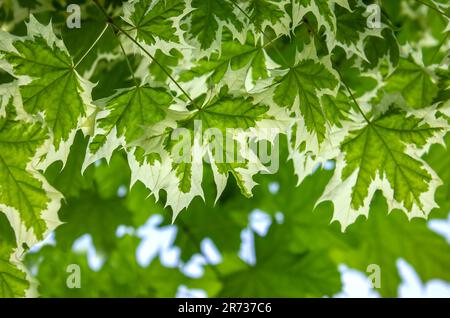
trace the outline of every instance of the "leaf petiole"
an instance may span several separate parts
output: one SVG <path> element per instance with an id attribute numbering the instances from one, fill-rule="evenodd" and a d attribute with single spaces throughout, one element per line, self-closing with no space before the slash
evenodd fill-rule
<path id="1" fill-rule="evenodd" d="M 101 38 L 106 31 L 107 27 L 108 29 L 108 25 L 107 23 L 99 35 L 89 48 L 78 61 L 74 66 L 73 68 L 75 69 L 84 59 L 92 50 Z"/>

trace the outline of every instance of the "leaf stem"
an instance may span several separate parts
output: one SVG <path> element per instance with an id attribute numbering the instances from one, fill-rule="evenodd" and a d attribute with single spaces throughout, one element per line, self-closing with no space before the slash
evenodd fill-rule
<path id="1" fill-rule="evenodd" d="M 112 24 L 113 26 L 126 36 L 135 44 L 147 55 L 149 56 L 154 63 L 158 65 L 161 69 L 168 77 L 180 90 L 189 100 L 190 102 L 194 103 L 193 99 L 190 96 L 181 86 L 173 77 L 163 66 L 154 56 L 137 41 L 126 32 L 118 26 L 114 24 Z"/>
<path id="2" fill-rule="evenodd" d="M 160 68 L 168 77 L 178 88 L 196 108 L 198 108 L 195 104 L 194 100 L 190 96 L 173 77 L 163 66 L 160 62 L 156 60 L 154 56 L 126 31 L 116 24 L 97 0 L 93 0 L 95 3 L 101 10 L 107 19 L 107 23 L 117 30 L 124 34 L 127 37 L 136 45 L 148 56 L 149 56 L 152 61 L 160 67 Z"/>
<path id="3" fill-rule="evenodd" d="M 443 45 L 446 41 L 448 37 L 449 33 L 447 32 L 445 36 L 441 41 L 435 51 L 430 61 L 432 64 L 433 62 L 434 61 L 436 57 Z"/>
<path id="4" fill-rule="evenodd" d="M 277 53 L 285 64 L 285 65 L 289 67 L 291 71 L 295 65 L 292 65 L 288 62 L 284 56 L 276 46 L 274 46 L 274 48 Z M 235 6 L 248 18 L 250 22 L 253 22 L 251 18 L 248 13 L 243 10 L 236 2 L 235 0 L 231 0 L 234 6 Z M 330 130 L 331 128 L 330 124 L 329 122 L 322 107 L 319 107 L 322 115 L 325 120 L 325 124 L 327 125 Z M 269 40 L 269 45 L 272 41 L 267 35 L 261 28 L 254 24 L 255 28 L 257 28 L 265 38 Z M 305 21 L 309 27 L 310 31 L 310 33 L 311 31 L 316 38 L 318 36 L 317 35 L 307 22 L 308 21 Z M 298 82 L 298 87 L 301 87 L 300 82 Z M 297 58 L 294 58 L 294 64 L 295 64 L 295 59 Z M 278 39 L 277 37 L 275 40 Z"/>
<path id="5" fill-rule="evenodd" d="M 122 44 L 120 40 L 120 39 L 116 33 L 114 33 L 118 42 L 125 59 L 131 75 L 135 84 L 136 88 L 138 85 L 138 83 L 136 78 L 134 74 L 134 72 L 128 57 Z"/>
<path id="6" fill-rule="evenodd" d="M 89 48 L 83 55 L 79 60 L 74 66 L 73 68 L 76 68 L 84 59 L 91 51 L 95 46 L 101 38 L 106 31 L 107 27 L 108 29 L 108 25 L 107 23 L 99 35 Z"/>
<path id="7" fill-rule="evenodd" d="M 418 2 L 428 7 L 441 15 L 446 17 L 450 19 L 450 15 L 442 11 L 436 7 L 434 7 L 428 3 L 424 1 L 420 0 L 415 0 Z"/>
<path id="8" fill-rule="evenodd" d="M 244 14 L 250 22 L 253 22 L 251 18 L 247 12 L 246 12 L 237 4 L 235 0 L 230 0 L 236 8 Z M 270 44 L 272 40 L 269 37 L 265 32 L 264 30 L 254 24 L 255 28 L 268 40 L 269 40 L 269 44 Z M 286 60 L 284 56 L 276 46 L 274 46 L 274 48 L 275 50 L 286 65 L 289 65 L 288 61 Z"/>
<path id="9" fill-rule="evenodd" d="M 339 70 L 337 68 L 336 71 L 338 74 L 340 78 L 341 83 L 343 84 L 353 101 L 358 110 L 364 118 L 365 120 L 369 125 L 372 124 L 372 123 L 365 114 L 353 94 L 351 90 L 344 80 Z"/>

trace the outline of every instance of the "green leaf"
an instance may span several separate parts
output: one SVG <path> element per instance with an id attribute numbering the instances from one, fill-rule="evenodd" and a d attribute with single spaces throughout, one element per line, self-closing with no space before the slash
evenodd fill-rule
<path id="1" fill-rule="evenodd" d="M 388 29 L 382 30 L 382 37 L 371 36 L 366 39 L 365 44 L 364 52 L 369 62 L 369 67 L 373 68 L 374 67 L 378 66 L 378 64 L 383 57 L 387 57 L 390 63 L 393 67 L 397 66 L 399 62 L 399 47 L 392 30 Z"/>
<path id="2" fill-rule="evenodd" d="M 68 53 L 55 43 L 51 44 L 42 36 L 38 35 L 30 39 L 19 40 L 14 42 L 15 52 L 1 52 L 6 60 L 14 67 L 14 75 L 19 76 L 26 76 L 32 78 L 31 82 L 20 87 L 20 91 L 25 111 L 33 115 L 44 114 L 46 124 L 53 134 L 55 148 L 58 149 L 61 142 L 69 139 L 71 133 L 78 128 L 80 118 L 86 115 L 86 106 L 81 95 L 88 89 L 75 70 L 71 58 Z"/>
<path id="3" fill-rule="evenodd" d="M 325 139 L 327 118 L 319 99 L 318 93 L 327 89 L 332 90 L 338 85 L 338 81 L 335 77 L 324 65 L 309 59 L 301 61 L 292 68 L 288 70 L 286 74 L 277 81 L 278 84 L 274 92 L 274 100 L 279 106 L 293 108 L 299 107 L 301 113 L 306 124 L 308 131 L 315 134 L 320 143 Z"/>
<path id="4" fill-rule="evenodd" d="M 440 69 L 439 68 L 436 72 L 439 79 L 438 85 L 439 89 L 439 90 L 438 94 L 433 102 L 434 103 L 441 101 L 444 102 L 450 100 L 450 72 L 448 69 L 447 71 Z"/>
<path id="5" fill-rule="evenodd" d="M 346 6 L 335 6 L 336 24 L 336 45 L 344 49 L 347 55 L 347 56 L 356 55 L 367 61 L 365 54 L 364 44 L 367 39 L 373 37 L 381 37 L 382 32 L 385 28 L 384 21 L 381 16 L 381 13 L 374 12 L 373 7 L 371 8 L 360 1 L 349 1 L 351 4 L 351 8 Z M 380 19 L 380 26 L 372 26 L 371 23 L 375 22 L 373 19 Z M 378 10 L 378 6 L 374 8 Z"/>
<path id="6" fill-rule="evenodd" d="M 255 184 L 251 176 L 257 172 L 254 167 L 250 167 L 248 158 L 241 158 L 237 157 L 242 153 L 242 146 L 234 144 L 232 148 L 226 144 L 227 140 L 232 140 L 233 129 L 247 130 L 256 126 L 257 122 L 268 117 L 267 112 L 269 110 L 267 106 L 259 104 L 254 104 L 253 100 L 249 98 L 235 98 L 222 94 L 210 101 L 200 109 L 196 118 L 200 120 L 203 124 L 205 129 L 217 129 L 221 131 L 224 138 L 222 145 L 215 141 L 210 141 L 209 147 L 210 151 L 215 152 L 213 156 L 213 165 L 217 167 L 216 171 L 213 167 L 219 196 L 223 190 L 222 184 L 225 184 L 229 173 L 232 173 L 242 193 L 247 197 L 253 196 L 251 190 Z M 230 153 L 234 155 L 230 160 Z"/>
<path id="7" fill-rule="evenodd" d="M 332 172 L 319 170 L 309 177 L 298 187 L 294 188 L 289 185 L 296 181 L 291 167 L 283 167 L 278 174 L 263 180 L 254 197 L 265 211 L 273 215 L 281 211 L 283 215 L 283 230 L 289 238 L 288 246 L 293 252 L 301 253 L 309 249 L 322 251 L 326 249 L 336 265 L 344 263 L 367 274 L 367 267 L 371 264 L 379 265 L 381 270 L 381 281 L 380 288 L 373 289 L 385 297 L 397 297 L 401 281 L 397 265 L 397 259 L 403 259 L 413 266 L 424 283 L 434 279 L 441 279 L 448 280 L 448 273 L 446 269 L 450 263 L 450 258 L 441 254 L 449 255 L 447 251 L 450 247 L 445 239 L 431 230 L 425 220 L 419 219 L 408 221 L 403 213 L 397 210 L 388 214 L 388 208 L 385 201 L 380 193 L 376 193 L 371 203 L 368 219 L 359 219 L 342 234 L 337 224 L 329 224 L 333 208 L 328 204 L 315 205 L 317 200 L 329 181 Z M 279 191 L 274 194 L 269 191 L 269 185 L 274 182 L 280 185 Z M 440 152 L 432 152 L 441 159 L 446 157 Z M 442 215 L 448 217 L 448 209 Z"/>
<path id="8" fill-rule="evenodd" d="M 191 185 L 192 179 L 193 167 L 191 163 L 186 163 L 182 162 L 174 165 L 176 176 L 179 180 L 179 182 L 178 187 L 181 192 L 185 193 L 189 193 L 191 191 L 192 183 Z"/>
<path id="9" fill-rule="evenodd" d="M 176 27 L 173 19 L 182 14 L 186 5 L 185 1 L 179 0 L 141 0 L 134 3 L 133 11 L 129 18 L 133 26 L 137 31 L 137 36 L 139 40 L 143 40 L 148 44 L 154 44 L 157 38 L 168 42 L 174 42 L 178 41 L 178 37 L 176 34 Z"/>
<path id="10" fill-rule="evenodd" d="M 184 213 L 179 216 L 175 222 L 178 229 L 174 245 L 180 247 L 181 251 L 180 257 L 182 261 L 188 261 L 194 254 L 199 253 L 201 248 L 200 244 L 204 239 L 209 238 L 222 253 L 227 253 L 238 252 L 240 245 L 240 234 L 247 224 L 247 213 L 251 211 L 252 205 L 249 200 L 244 202 L 239 200 L 241 195 L 238 189 L 229 186 L 224 192 L 223 196 L 214 204 L 214 191 L 215 185 L 213 179 L 210 174 L 205 176 L 205 183 L 208 182 L 205 188 L 205 202 L 198 198 L 194 199 L 189 209 L 189 213 Z"/>
<path id="11" fill-rule="evenodd" d="M 65 23 L 61 32 L 61 36 L 65 44 L 70 55 L 74 61 L 80 61 L 80 63 L 77 67 L 77 71 L 81 74 L 88 72 L 100 55 L 116 50 L 118 45 L 114 35 L 113 29 L 100 19 L 95 16 L 99 16 L 103 13 L 94 7 L 96 10 L 89 15 L 90 19 L 84 19 L 80 21 L 80 28 L 69 28 Z M 96 44 L 87 55 L 83 57 L 87 49 L 94 43 Z M 82 14 L 82 18 L 86 17 L 87 14 Z M 104 30 L 105 26 L 108 29 Z M 95 41 L 99 38 L 98 42 Z"/>
<path id="12" fill-rule="evenodd" d="M 41 214 L 46 210 L 50 200 L 49 196 L 42 183 L 37 172 L 30 169 L 29 165 L 39 147 L 43 145 L 45 141 L 48 137 L 46 132 L 41 125 L 22 122 L 17 120 L 15 110 L 11 103 L 7 107 L 5 117 L 0 117 L 0 190 L 1 196 L 0 203 L 7 208 L 11 208 L 20 215 L 20 219 L 25 225 L 27 229 L 32 229 L 35 236 L 39 239 L 43 239 L 44 234 L 47 230 L 47 225 Z M 7 211 L 2 208 L 3 212 Z"/>
<path id="13" fill-rule="evenodd" d="M 341 7 L 337 7 L 336 10 L 337 23 L 336 40 L 341 43 L 347 46 L 354 45 L 360 41 L 360 36 L 365 30 L 367 26 L 367 20 L 364 16 L 365 9 L 361 7 L 354 9 L 354 11 L 349 11 Z"/>
<path id="14" fill-rule="evenodd" d="M 329 123 L 337 126 L 342 128 L 342 122 L 347 118 L 351 108 L 353 107 L 348 96 L 340 89 L 337 96 L 335 97 L 328 95 L 323 95 L 321 99 L 325 116 Z"/>
<path id="15" fill-rule="evenodd" d="M 245 69 L 245 75 L 251 70 L 252 79 L 255 80 L 268 77 L 265 53 L 263 47 L 254 44 L 251 36 L 244 45 L 238 42 L 232 41 L 230 36 L 229 41 L 223 43 L 220 54 L 214 53 L 211 57 L 202 59 L 196 62 L 195 66 L 189 70 L 181 73 L 180 80 L 183 82 L 191 81 L 195 78 L 206 75 L 215 84 L 219 84 L 229 70 L 234 71 Z M 240 77 L 240 74 L 235 75 Z"/>
<path id="16" fill-rule="evenodd" d="M 14 232 L 10 226 L 6 216 L 2 213 L 0 213 L 0 298 L 6 298 L 23 297 L 25 296 L 25 292 L 29 287 L 29 283 L 26 278 L 26 274 L 10 262 L 10 257 L 13 253 L 16 244 Z"/>
<path id="17" fill-rule="evenodd" d="M 402 258 L 414 268 L 420 278 L 425 282 L 436 279 L 450 280 L 448 269 L 450 262 L 450 246 L 443 237 L 431 231 L 424 220 L 417 219 L 408 222 L 403 213 L 395 211 L 387 215 L 387 209 L 385 201 L 379 196 L 375 196 L 371 206 L 370 218 L 349 229 L 349 234 L 356 236 L 361 245 L 356 249 L 340 254 L 340 260 L 353 267 L 365 272 L 368 264 L 376 264 L 380 266 L 381 272 L 381 279 L 379 292 L 386 297 L 394 297 L 398 295 L 398 289 L 401 281 L 396 264 L 398 259 Z"/>
<path id="18" fill-rule="evenodd" d="M 415 108 L 413 109 L 423 108 L 431 105 L 434 98 L 437 95 L 438 89 L 431 76 L 427 70 L 423 67 L 418 65 L 409 59 L 401 59 L 398 67 L 394 73 L 387 79 L 386 91 L 392 93 L 400 93 L 406 101 L 408 107 Z"/>
<path id="19" fill-rule="evenodd" d="M 445 138 L 445 145 L 433 145 L 430 150 L 424 157 L 426 161 L 433 169 L 443 181 L 443 185 L 437 189 L 436 194 L 436 200 L 439 205 L 439 212 L 438 217 L 445 218 L 447 217 L 450 210 L 450 170 L 447 168 L 450 163 L 450 155 L 449 151 L 450 147 L 450 134 L 447 134 Z M 432 214 L 431 216 L 436 217 L 436 214 Z"/>
<path id="20" fill-rule="evenodd" d="M 266 237 L 256 237 L 256 266 L 244 264 L 230 271 L 225 267 L 226 262 L 223 266 L 227 272 L 223 279 L 223 288 L 220 293 L 219 297 L 316 297 L 326 295 L 331 296 L 340 290 L 341 286 L 339 273 L 325 253 L 317 252 L 291 253 L 285 249 L 286 238 L 281 227 L 274 225 Z"/>
<path id="21" fill-rule="evenodd" d="M 109 134 L 116 130 L 116 136 L 112 136 L 118 138 L 125 137 L 126 142 L 130 143 L 141 137 L 146 129 L 163 120 L 166 116 L 167 111 L 173 100 L 170 94 L 163 89 L 146 86 L 137 86 L 132 88 L 119 91 L 114 95 L 99 102 L 105 105 L 106 115 L 97 120 L 97 128 L 101 133 L 95 135 L 90 143 L 89 148 L 91 152 L 95 153 L 104 145 Z"/>
<path id="22" fill-rule="evenodd" d="M 38 255 L 44 255 L 44 262 L 39 264 L 38 280 L 53 283 L 40 285 L 39 291 L 43 297 L 166 297 L 175 297 L 179 285 L 185 285 L 189 287 L 207 286 L 215 291 L 220 285 L 210 274 L 206 273 L 204 278 L 192 279 L 182 274 L 178 268 L 170 268 L 161 265 L 159 259 L 153 260 L 149 266 L 141 268 L 135 257 L 136 250 L 140 240 L 134 236 L 126 235 L 118 240 L 118 246 L 98 271 L 92 270 L 88 265 L 86 252 L 77 252 L 57 246 L 46 246 L 36 255 L 29 255 L 27 261 L 32 263 Z M 80 288 L 67 288 L 67 280 L 68 274 L 66 270 L 70 264 L 76 264 L 80 266 Z M 128 270 L 123 271 L 124 267 Z"/>
<path id="23" fill-rule="evenodd" d="M 314 16 L 317 21 L 318 27 L 319 30 L 323 26 L 325 27 L 327 34 L 327 41 L 334 41 L 336 34 L 336 18 L 333 11 L 334 1 L 320 0 L 296 0 L 292 3 L 299 5 L 297 14 L 303 19 L 303 23 L 310 24 L 310 21 L 304 17 L 310 11 Z"/>
<path id="24" fill-rule="evenodd" d="M 357 65 L 361 62 L 356 55 L 349 59 L 346 54 L 344 50 L 340 48 L 336 48 L 332 57 L 333 65 L 337 70 L 342 77 L 341 81 L 347 85 L 351 90 L 353 94 L 356 98 L 363 96 L 366 94 L 375 92 L 379 84 L 377 80 L 370 71 L 366 72 L 361 70 L 361 65 Z M 382 67 L 378 64 L 384 64 L 379 62 L 376 67 Z M 372 37 L 368 38 L 371 39 Z"/>
<path id="25" fill-rule="evenodd" d="M 195 118 L 202 121 L 205 129 L 210 128 L 216 128 L 224 132 L 227 129 L 246 129 L 255 126 L 256 122 L 266 117 L 265 115 L 268 111 L 268 107 L 264 105 L 254 104 L 251 98 L 233 98 L 232 96 L 220 95 L 211 100 L 205 105 L 201 107 Z"/>
<path id="26" fill-rule="evenodd" d="M 285 13 L 281 10 L 279 5 L 276 4 L 283 1 L 278 1 L 276 2 L 268 0 L 240 0 L 247 4 L 246 10 L 249 14 L 250 22 L 256 26 L 257 31 L 264 31 L 266 26 L 272 26 L 276 24 L 280 19 L 284 17 Z"/>
<path id="27" fill-rule="evenodd" d="M 222 30 L 222 26 L 218 23 L 225 25 L 232 32 L 234 28 L 238 32 L 243 31 L 243 23 L 234 12 L 235 8 L 231 2 L 223 0 L 193 0 L 191 4 L 192 10 L 183 17 L 182 24 L 187 25 L 187 37 L 190 41 L 195 39 L 200 45 L 200 49 L 205 50 L 209 49 L 217 39 L 218 36 Z"/>
<path id="28" fill-rule="evenodd" d="M 86 150 L 88 138 L 83 138 L 82 134 L 78 133 L 76 136 L 66 163 L 64 165 L 59 161 L 54 163 L 46 169 L 45 176 L 49 183 L 63 193 L 66 198 L 79 197 L 81 192 L 88 189 L 93 186 L 91 180 L 88 180 L 86 173 L 82 175 L 81 170 Z"/>
<path id="29" fill-rule="evenodd" d="M 288 164 L 283 166 L 277 174 L 261 180 L 261 186 L 255 192 L 254 199 L 262 209 L 274 217 L 281 212 L 283 216 L 283 222 L 280 226 L 288 239 L 288 242 L 285 242 L 286 248 L 295 253 L 304 253 L 307 251 L 321 251 L 328 250 L 330 255 L 336 249 L 342 250 L 352 249 L 357 246 L 358 240 L 351 234 L 341 232 L 338 224 L 334 223 L 330 224 L 332 217 L 332 209 L 328 206 L 324 204 L 317 204 L 321 194 L 329 182 L 333 172 L 319 169 L 310 175 L 297 187 L 289 186 L 297 182 L 295 175 L 292 173 L 293 169 L 292 165 Z M 276 184 L 280 187 L 277 193 L 270 192 L 271 185 Z M 299 198 L 294 200 L 291 198 Z"/>
<path id="30" fill-rule="evenodd" d="M 340 148 L 343 153 L 338 159 L 335 176 L 328 185 L 321 200 L 332 200 L 335 205 L 335 212 L 333 220 L 338 220 L 344 229 L 362 214 L 367 216 L 369 204 L 376 189 L 382 190 L 389 203 L 389 209 L 398 208 L 404 211 L 410 217 L 426 217 L 436 205 L 434 201 L 434 193 L 440 181 L 436 175 L 410 147 L 420 149 L 427 146 L 431 138 L 439 135 L 445 127 L 445 123 L 436 121 L 429 124 L 423 122 L 423 118 L 412 116 L 407 117 L 404 112 L 391 108 L 371 121 L 366 122 L 361 128 L 352 130 L 342 143 Z"/>
<path id="31" fill-rule="evenodd" d="M 135 84 L 132 75 L 131 77 L 127 61 L 125 58 L 111 61 L 103 60 L 99 60 L 94 72 L 90 78 L 91 81 L 98 83 L 92 90 L 92 97 L 97 100 L 111 96 L 115 94 L 117 90 L 126 87 L 131 87 Z M 141 57 L 136 55 L 128 55 L 127 57 L 133 69 L 136 69 L 141 60 Z"/>
<path id="32" fill-rule="evenodd" d="M 446 0 L 399 1 L 323 0 L 135 0 L 74 1 L 81 10 L 81 28 L 71 28 L 66 22 L 74 17 L 63 0 L 0 0 L 0 291 L 0 296 L 36 296 L 37 279 L 44 297 L 174 297 L 181 288 L 203 288 L 209 296 L 321 297 L 334 295 L 340 291 L 340 263 L 367 273 L 368 264 L 380 264 L 382 282 L 378 292 L 383 296 L 396 296 L 400 281 L 395 261 L 402 258 L 415 267 L 421 280 L 449 279 L 449 245 L 421 220 L 405 221 L 417 217 L 448 218 L 449 200 L 448 151 L 442 147 L 449 129 L 449 104 L 448 43 L 450 6 Z M 182 260 L 169 266 L 155 259 L 146 267 L 135 257 L 145 229 L 171 224 L 179 230 L 174 243 Z M 256 237 L 256 263 L 248 264 L 239 259 L 242 233 L 253 234 L 253 218 L 266 211 L 271 222 L 267 237 Z M 204 254 L 204 275 L 197 279 L 186 277 L 187 261 L 203 252 L 205 239 L 211 239 L 222 257 L 219 265 Z M 80 265 L 82 288 L 67 288 L 68 264 Z M 93 248 L 81 252 L 78 238 L 90 239 L 102 263 L 100 268 L 91 268 Z M 50 244 L 34 246 L 52 233 Z M 340 230 L 355 222 L 345 234 Z"/>
<path id="33" fill-rule="evenodd" d="M 182 55 L 180 52 L 173 48 L 168 55 L 163 53 L 160 49 L 157 49 L 155 56 L 155 60 L 159 62 L 160 64 L 165 65 L 165 69 L 172 75 L 172 71 L 171 67 L 176 67 Z M 161 67 L 153 61 L 150 65 L 149 68 L 150 73 L 154 76 L 155 80 L 158 81 L 165 82 L 168 78 L 167 74 L 163 71 Z"/>
<path id="34" fill-rule="evenodd" d="M 61 220 L 66 223 L 59 227 L 57 234 L 57 238 L 60 244 L 64 247 L 70 249 L 73 243 L 72 239 L 80 237 L 87 232 L 92 236 L 94 245 L 101 252 L 106 252 L 111 251 L 116 243 L 115 233 L 119 225 L 131 225 L 131 214 L 122 203 L 122 199 L 118 198 L 110 199 L 100 199 L 97 194 L 89 192 L 82 193 L 83 200 L 75 199 L 68 200 L 63 206 L 60 212 Z M 90 212 L 95 211 L 95 213 Z"/>
<path id="35" fill-rule="evenodd" d="M 440 14 L 447 15 L 448 18 L 450 15 L 450 7 L 446 1 L 444 0 L 421 0 L 421 3 L 425 5 L 429 6 L 429 7 L 439 11 Z"/>

